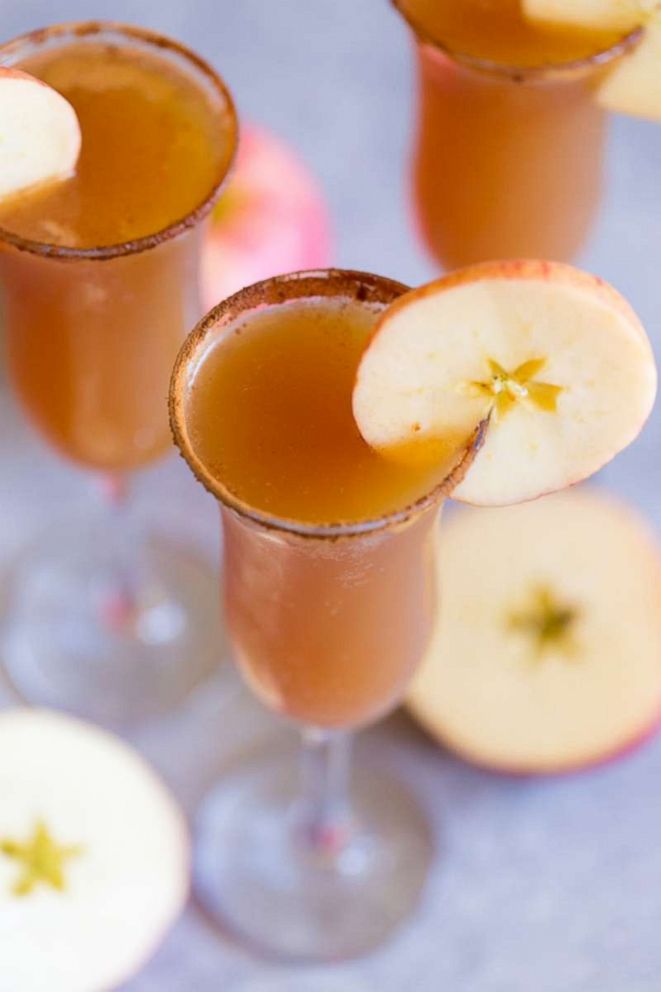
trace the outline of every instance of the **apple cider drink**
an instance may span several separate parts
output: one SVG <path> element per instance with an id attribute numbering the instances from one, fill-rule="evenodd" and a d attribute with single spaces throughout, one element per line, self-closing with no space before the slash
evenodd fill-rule
<path id="1" fill-rule="evenodd" d="M 370 768 L 355 791 L 349 790 L 348 731 L 372 721 L 395 706 L 428 646 L 435 622 L 436 519 L 447 494 L 478 504 L 518 503 L 589 476 L 633 439 L 650 412 L 657 386 L 652 348 L 635 314 L 615 291 L 598 279 L 558 263 L 504 261 L 475 266 L 413 291 L 371 274 L 333 270 L 297 273 L 250 286 L 214 308 L 190 335 L 179 354 L 171 381 L 170 410 L 175 439 L 194 474 L 221 503 L 224 537 L 226 619 L 237 662 L 250 685 L 269 707 L 297 721 L 303 735 L 300 789 L 292 781 L 290 765 L 270 755 L 210 792 L 200 812 L 197 858 L 199 895 L 209 912 L 264 949 L 294 958 L 329 961 L 370 949 L 413 909 L 429 857 L 424 822 L 396 778 Z"/>
<path id="2" fill-rule="evenodd" d="M 20 397 L 36 426 L 59 451 L 87 467 L 114 472 L 137 468 L 162 454 L 171 442 L 163 403 L 171 366 L 186 328 L 198 317 L 196 256 L 202 228 L 190 222 L 217 188 L 227 170 L 234 148 L 235 124 L 229 103 L 200 68 L 197 74 L 178 57 L 176 46 L 145 45 L 138 30 L 97 40 L 93 24 L 67 37 L 52 30 L 51 44 L 41 45 L 40 33 L 3 47 L 0 60 L 29 72 L 63 94 L 76 111 L 82 134 L 81 152 L 73 177 L 15 196 L 0 206 L 0 272 L 4 285 L 10 374 Z M 175 238 L 170 229 L 180 222 Z"/>
<path id="3" fill-rule="evenodd" d="M 413 195 L 417 226 L 431 254 L 446 270 L 490 258 L 543 257 L 569 261 L 580 251 L 591 226 L 600 201 L 606 115 L 594 95 L 604 65 L 620 57 L 633 37 L 625 41 L 621 30 L 529 23 L 524 17 L 520 0 L 394 0 L 416 35 L 419 105 L 413 168 Z"/>
<path id="4" fill-rule="evenodd" d="M 378 456 L 361 438 L 351 412 L 351 394 L 358 363 L 378 314 L 405 288 L 393 282 L 335 276 L 272 284 L 273 301 L 281 289 L 306 294 L 252 310 L 238 307 L 235 319 L 210 335 L 185 397 L 187 431 L 194 456 L 238 500 L 266 516 L 296 521 L 313 531 L 302 536 L 273 530 L 223 509 L 227 618 L 238 662 L 255 690 L 269 706 L 295 719 L 324 727 L 354 726 L 374 719 L 392 707 L 421 657 L 431 632 L 434 595 L 434 507 L 429 507 L 390 528 L 369 529 L 358 537 L 315 535 L 315 526 L 377 520 L 426 496 L 444 477 L 457 445 L 448 444 L 447 456 L 406 467 Z"/>
<path id="5" fill-rule="evenodd" d="M 126 499 L 128 475 L 166 453 L 172 444 L 166 411 L 170 370 L 186 331 L 199 318 L 198 265 L 204 222 L 217 199 L 234 154 L 238 126 L 231 96 L 220 76 L 196 55 L 174 41 L 143 29 L 114 23 L 58 24 L 0 45 L 0 132 L 5 153 L 0 159 L 0 276 L 9 378 L 39 434 L 58 452 L 101 478 L 107 513 L 95 507 L 53 528 L 16 561 L 9 583 L 11 604 L 0 653 L 13 684 L 32 703 L 66 708 L 112 725 L 134 721 L 177 705 L 218 663 L 216 646 L 207 631 L 218 622 L 202 592 L 206 565 L 152 526 L 147 530 Z"/>

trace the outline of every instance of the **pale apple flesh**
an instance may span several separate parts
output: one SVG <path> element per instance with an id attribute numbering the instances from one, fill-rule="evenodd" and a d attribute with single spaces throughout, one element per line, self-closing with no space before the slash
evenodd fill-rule
<path id="1" fill-rule="evenodd" d="M 473 266 L 403 295 L 384 313 L 360 362 L 353 394 L 354 417 L 364 440 L 386 457 L 406 458 L 445 437 L 467 437 L 485 415 L 491 418 L 483 448 L 454 495 L 457 499 L 481 505 L 500 505 L 528 500 L 588 478 L 635 438 L 651 411 L 656 391 L 656 369 L 650 343 L 636 315 L 616 290 L 597 278 L 560 263 L 509 261 Z"/>
<path id="2" fill-rule="evenodd" d="M 190 857 L 188 835 L 183 815 L 168 791 L 134 750 L 107 732 L 60 714 L 44 710 L 16 709 L 0 713 L 0 935 L 1 987 L 16 992 L 87 992 L 118 987 L 144 965 L 182 909 L 188 893 Z"/>
<path id="3" fill-rule="evenodd" d="M 433 641 L 409 693 L 409 708 L 432 735 L 470 761 L 491 769 L 511 773 L 554 773 L 581 769 L 623 753 L 655 731 L 661 718 L 661 562 L 655 536 L 631 509 L 590 489 L 578 489 L 519 507 L 482 510 L 463 508 L 445 518 L 439 535 L 440 619 Z"/>
<path id="4" fill-rule="evenodd" d="M 574 25 L 578 28 L 589 29 L 597 31 L 616 31 L 629 32 L 644 21 L 646 0 L 522 0 L 522 12 L 529 21 L 553 24 Z"/>
<path id="5" fill-rule="evenodd" d="M 635 49 L 614 65 L 607 73 L 597 91 L 597 99 L 601 105 L 612 111 L 661 121 L 661 6 L 647 24 L 642 39 Z"/>
<path id="6" fill-rule="evenodd" d="M 523 0 L 523 10 L 526 17 L 533 22 L 575 25 L 578 29 L 621 30 L 624 35 L 638 27 L 644 28 L 641 39 L 633 49 L 608 66 L 597 89 L 597 101 L 608 110 L 661 121 L 661 0 Z"/>
<path id="7" fill-rule="evenodd" d="M 62 181 L 74 173 L 81 146 L 80 128 L 74 109 L 63 96 L 39 80 L 19 70 L 0 67 L 0 199 L 8 198 L 33 187 L 55 181 Z"/>

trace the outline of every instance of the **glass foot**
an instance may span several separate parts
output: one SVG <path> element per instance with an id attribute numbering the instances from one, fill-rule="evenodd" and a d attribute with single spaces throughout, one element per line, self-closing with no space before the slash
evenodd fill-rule
<path id="1" fill-rule="evenodd" d="M 47 534 L 22 554 L 7 577 L 0 651 L 7 676 L 17 693 L 30 704 L 60 708 L 113 727 L 124 727 L 161 714 L 181 703 L 194 689 L 211 676 L 227 655 L 219 618 L 218 574 L 207 562 L 160 535 L 127 542 L 95 521 L 86 526 L 78 522 Z"/>
<path id="2" fill-rule="evenodd" d="M 253 949 L 285 961 L 335 961 L 360 955 L 381 944 L 411 915 L 419 899 L 433 851 L 433 844 L 427 821 L 409 790 L 394 778 L 378 769 L 356 768 L 351 793 L 352 818 L 343 837 L 332 837 L 323 854 L 311 850 L 298 830 L 299 814 L 295 799 L 299 790 L 294 758 L 244 768 L 234 777 L 221 782 L 205 801 L 199 814 L 195 870 L 196 890 L 201 903 L 219 925 L 250 944 Z"/>

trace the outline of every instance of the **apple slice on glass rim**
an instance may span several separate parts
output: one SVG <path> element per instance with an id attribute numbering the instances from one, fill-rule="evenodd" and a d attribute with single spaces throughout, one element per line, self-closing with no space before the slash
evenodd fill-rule
<path id="1" fill-rule="evenodd" d="M 657 5 L 657 0 L 522 0 L 523 15 L 529 20 L 549 24 L 574 25 L 579 29 L 599 31 L 621 31 L 626 34 L 642 24 Z"/>
<path id="2" fill-rule="evenodd" d="M 483 263 L 457 272 L 400 296 L 382 315 L 362 357 L 354 384 L 353 407 L 356 423 L 365 441 L 387 458 L 431 460 L 443 438 L 467 438 L 482 419 L 491 417 L 484 444 L 453 497 L 473 504 L 500 505 L 529 500 L 581 481 L 598 470 L 637 437 L 653 406 L 657 380 L 655 361 L 647 335 L 631 307 L 615 289 L 598 278 L 561 263 L 525 260 Z"/>
<path id="3" fill-rule="evenodd" d="M 650 736 L 661 724 L 661 559 L 655 533 L 632 509 L 595 489 L 584 487 L 521 506 L 489 509 L 460 508 L 448 515 L 439 533 L 439 621 L 428 651 L 408 693 L 409 708 L 431 735 L 471 762 L 496 771 L 525 774 L 554 773 L 576 770 L 619 756 Z"/>
<path id="4" fill-rule="evenodd" d="M 0 200 L 34 187 L 70 177 L 75 170 L 81 146 L 80 126 L 74 109 L 64 97 L 45 83 L 26 73 L 16 69 L 0 67 Z"/>
<path id="5" fill-rule="evenodd" d="M 525 17 L 532 22 L 570 25 L 582 29 L 622 31 L 623 35 L 642 27 L 642 35 L 638 44 L 628 53 L 607 68 L 597 90 L 597 100 L 606 108 L 613 111 L 661 121 L 661 0 L 522 0 Z"/>

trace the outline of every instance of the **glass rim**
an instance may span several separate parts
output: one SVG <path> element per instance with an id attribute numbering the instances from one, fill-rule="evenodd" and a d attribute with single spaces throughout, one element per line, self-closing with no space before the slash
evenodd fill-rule
<path id="1" fill-rule="evenodd" d="M 82 260 L 101 261 L 136 254 L 153 248 L 176 237 L 199 223 L 213 208 L 232 169 L 236 156 L 239 131 L 238 115 L 232 95 L 225 81 L 207 61 L 186 46 L 171 38 L 150 29 L 111 20 L 88 20 L 63 22 L 24 33 L 0 45 L 0 65 L 6 65 L 5 58 L 19 58 L 22 50 L 31 46 L 38 47 L 51 39 L 68 38 L 72 40 L 109 33 L 153 47 L 155 51 L 173 53 L 191 65 L 207 79 L 223 102 L 231 133 L 232 143 L 229 156 L 218 178 L 205 198 L 183 216 L 155 232 L 126 241 L 106 245 L 81 248 L 50 243 L 24 237 L 0 226 L 0 242 L 38 256 L 63 260 Z"/>
<path id="2" fill-rule="evenodd" d="M 427 493 L 404 507 L 376 517 L 352 522 L 310 523 L 260 510 L 236 495 L 212 474 L 197 455 L 191 442 L 186 423 L 186 398 L 192 371 L 212 336 L 222 327 L 230 327 L 243 315 L 263 307 L 283 305 L 297 299 L 336 298 L 388 305 L 408 290 L 407 286 L 391 279 L 355 270 L 329 268 L 301 271 L 275 276 L 244 288 L 218 304 L 201 319 L 185 340 L 175 362 L 169 389 L 170 424 L 175 444 L 196 478 L 223 505 L 242 517 L 266 529 L 299 537 L 335 539 L 360 536 L 385 530 L 406 523 L 449 495 L 465 476 L 485 438 L 489 418 L 480 422 L 457 454 L 457 460 L 446 476 Z"/>
<path id="3" fill-rule="evenodd" d="M 644 28 L 641 24 L 620 37 L 613 45 L 603 48 L 583 57 L 565 61 L 526 65 L 519 65 L 476 56 L 454 49 L 425 29 L 421 23 L 406 7 L 406 0 L 389 0 L 391 5 L 407 24 L 419 42 L 435 49 L 455 63 L 478 72 L 495 76 L 505 77 L 517 82 L 536 82 L 557 78 L 572 77 L 581 72 L 599 68 L 624 55 L 642 38 Z"/>

